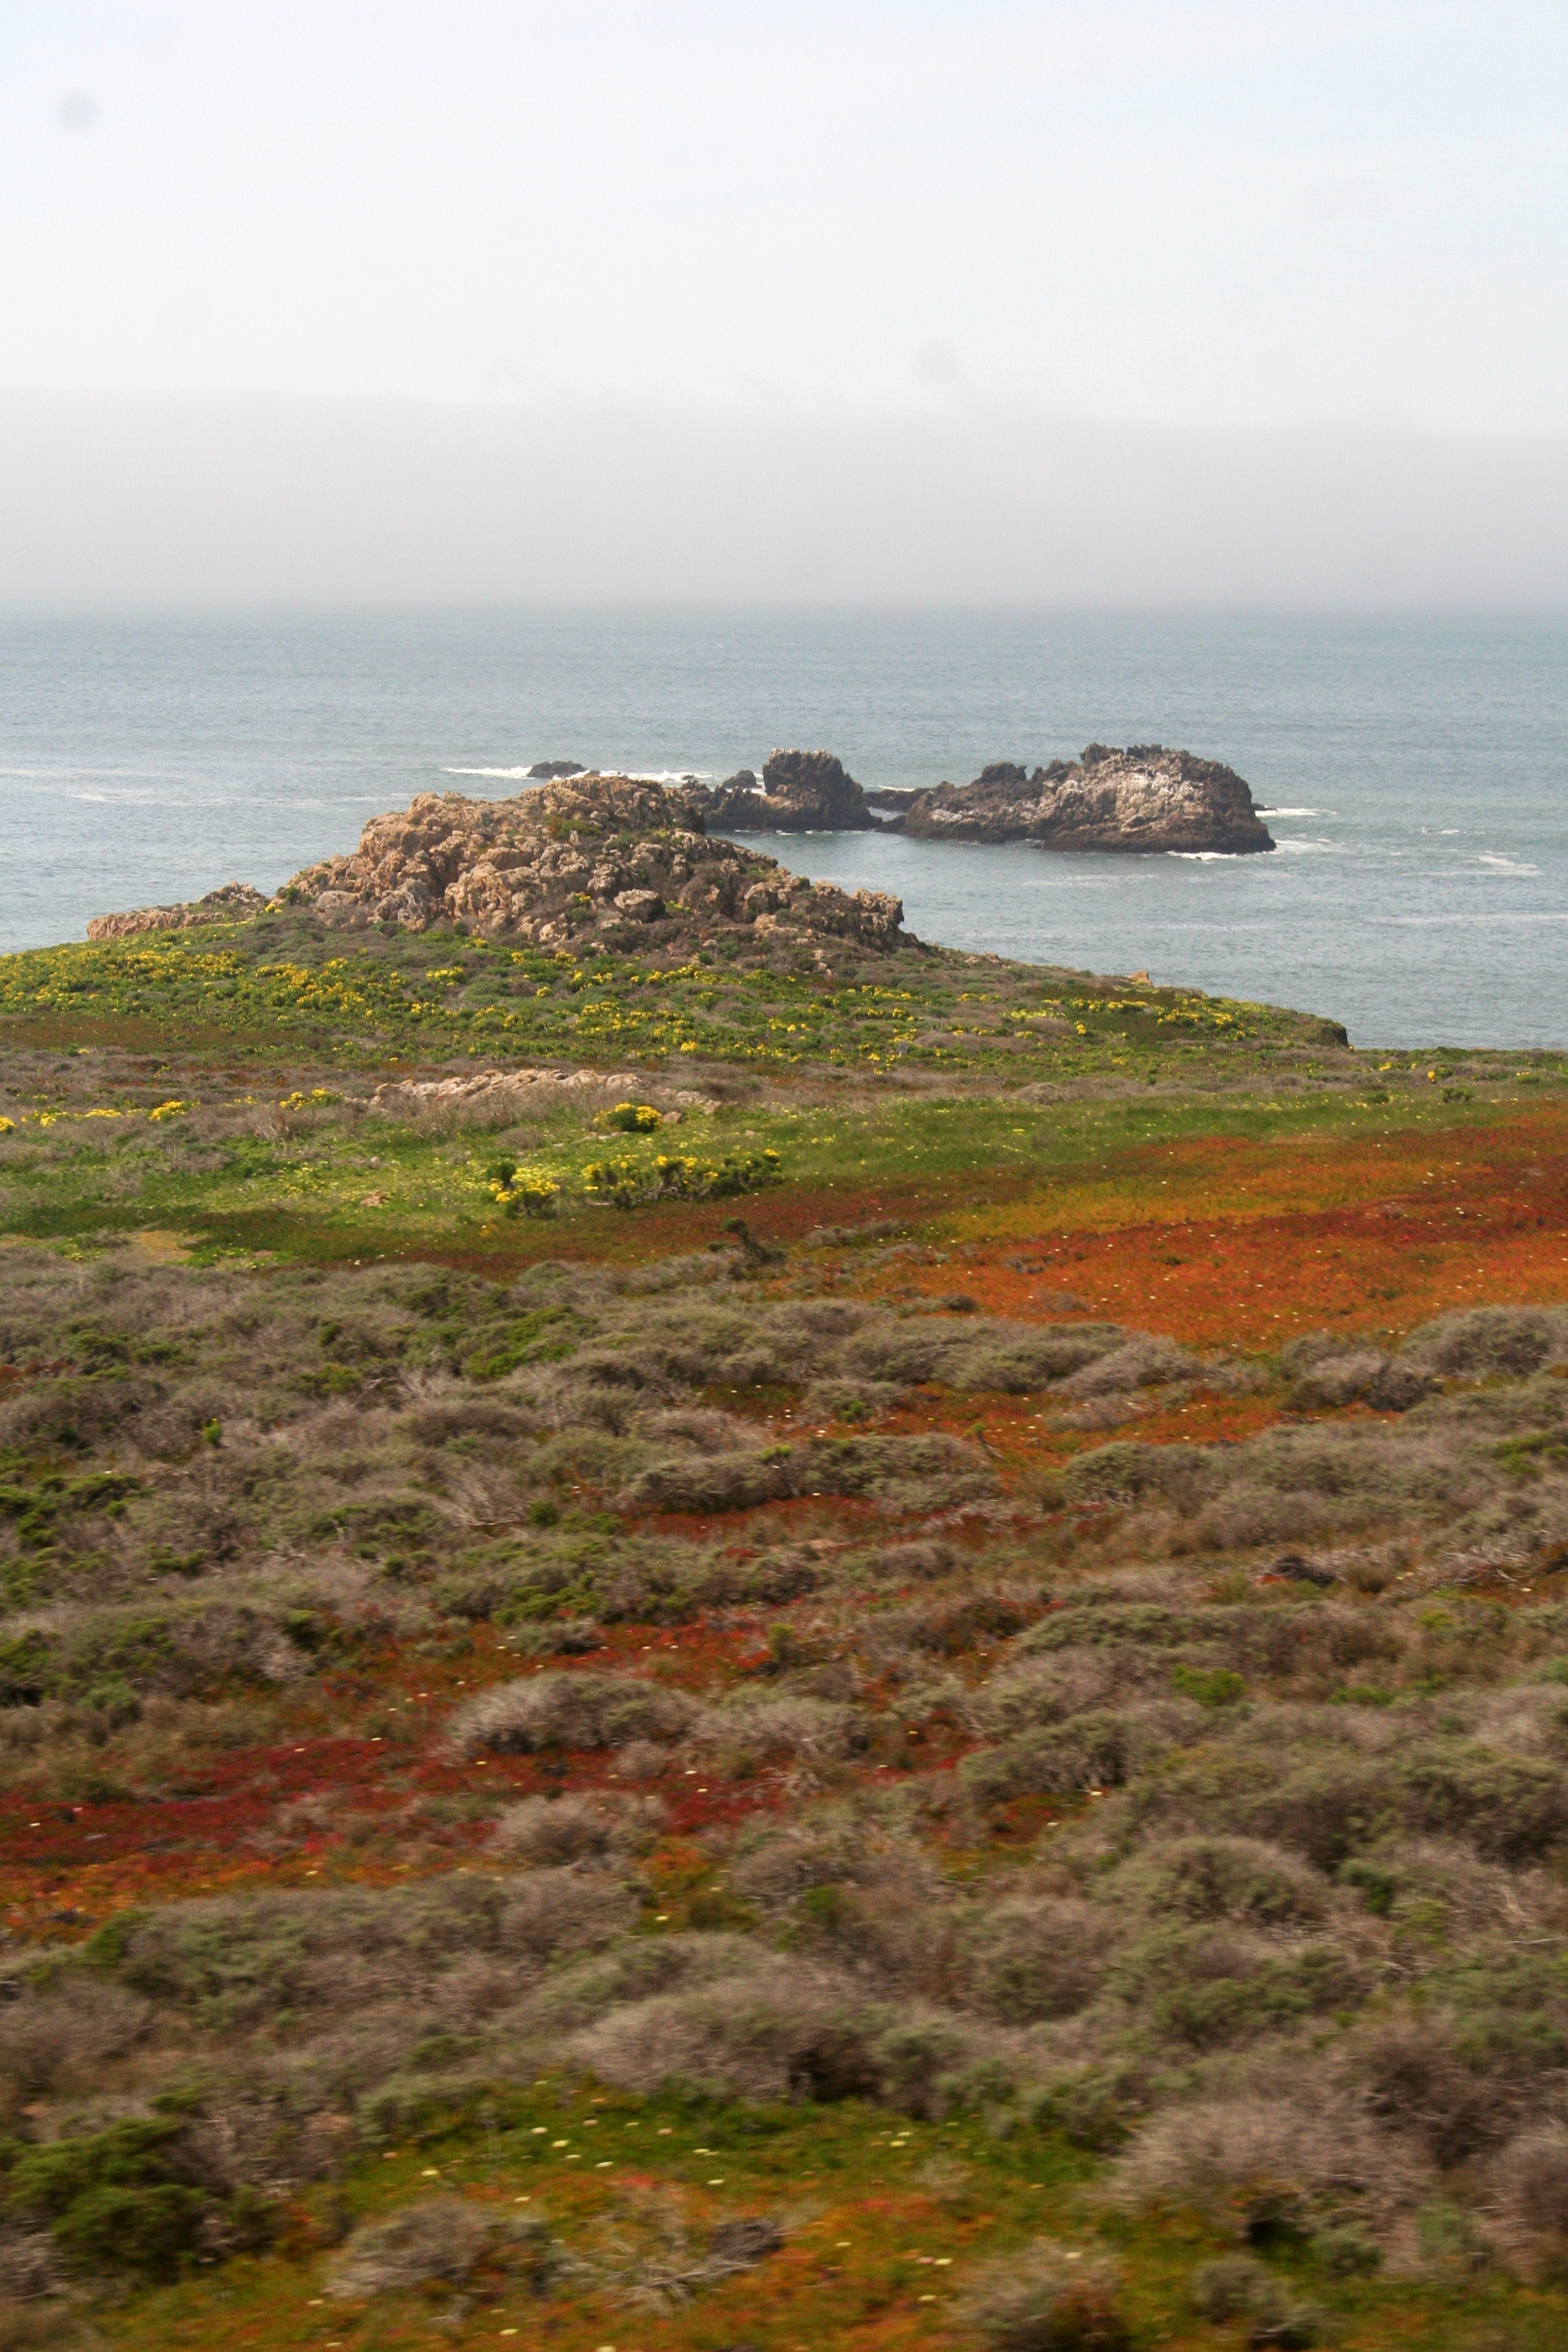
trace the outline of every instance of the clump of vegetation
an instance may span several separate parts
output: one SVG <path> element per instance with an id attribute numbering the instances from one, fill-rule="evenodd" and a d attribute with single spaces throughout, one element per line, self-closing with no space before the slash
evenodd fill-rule
<path id="1" fill-rule="evenodd" d="M 584 1171 L 584 1187 L 590 1199 L 627 1209 L 655 1199 L 725 1199 L 749 1192 L 780 1181 L 781 1153 L 769 1148 L 756 1153 L 728 1153 L 716 1161 L 694 1155 L 658 1154 L 647 1160 L 626 1154 L 588 1162 Z"/>
<path id="2" fill-rule="evenodd" d="M 507 1216 L 520 1213 L 531 1217 L 547 1217 L 553 1213 L 560 1195 L 560 1185 L 542 1171 L 520 1166 L 512 1157 L 504 1154 L 491 1162 L 487 1180 L 490 1199 Z"/>
<path id="3" fill-rule="evenodd" d="M 1202 2264 L 1193 2276 L 1192 2299 L 1195 2311 L 1211 2324 L 1223 2326 L 1238 2319 L 1246 2328 L 1246 2340 L 1251 2347 L 1280 2347 L 1283 2352 L 1302 2352 L 1319 2340 L 1320 2316 L 1311 2307 L 1294 2299 L 1285 2283 L 1255 2257 L 1234 2253 Z"/>
<path id="4" fill-rule="evenodd" d="M 1084 2251 L 1040 2242 L 999 2263 L 972 2290 L 967 2316 L 981 2341 L 997 2352 L 1123 2352 L 1132 2340 L 1120 2301 L 1115 2275 L 1107 2263 Z"/>
<path id="5" fill-rule="evenodd" d="M 540 2295 L 548 2292 L 561 2265 L 561 2251 L 541 2219 L 527 2214 L 500 2218 L 459 2198 L 432 2197 L 402 2209 L 383 2221 L 361 2224 L 329 2266 L 325 2282 L 328 2294 L 338 2300 L 363 2301 L 384 2294 L 433 2289 L 449 2291 L 469 2285 L 486 2266 Z"/>
<path id="6" fill-rule="evenodd" d="M 651 1104 L 623 1101 L 597 1114 L 595 1124 L 601 1129 L 633 1134 L 654 1132 L 663 1125 L 662 1114 Z"/>

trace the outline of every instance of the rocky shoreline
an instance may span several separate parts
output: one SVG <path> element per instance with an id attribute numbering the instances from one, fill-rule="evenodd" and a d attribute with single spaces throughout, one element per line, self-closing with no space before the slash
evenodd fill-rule
<path id="1" fill-rule="evenodd" d="M 886 893 L 815 886 L 759 852 L 736 848 L 730 835 L 858 831 L 958 843 L 1032 843 L 1050 850 L 1243 855 L 1275 848 L 1246 782 L 1226 765 L 1152 744 L 1120 750 L 1091 743 L 1079 761 L 1035 768 L 995 762 L 971 783 L 921 792 L 864 789 L 827 751 L 774 751 L 758 779 L 746 770 L 711 787 L 604 775 L 564 761 L 536 763 L 537 782 L 507 802 L 429 793 L 366 824 L 357 850 L 302 870 L 272 900 L 236 881 L 195 902 L 97 916 L 87 928 L 92 940 L 249 918 L 269 906 L 303 905 L 329 927 L 424 929 L 446 921 L 543 944 L 561 944 L 584 929 L 668 940 L 728 926 L 820 940 L 832 936 L 879 948 L 901 943 L 902 902 Z"/>

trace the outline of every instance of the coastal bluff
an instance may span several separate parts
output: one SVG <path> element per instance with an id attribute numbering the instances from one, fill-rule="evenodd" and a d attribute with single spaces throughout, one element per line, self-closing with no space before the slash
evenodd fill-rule
<path id="1" fill-rule="evenodd" d="M 1053 850 L 1148 854 L 1178 852 L 1236 855 L 1272 851 L 1276 845 L 1257 811 L 1248 784 L 1228 766 L 1156 744 L 1115 749 L 1091 742 L 1076 762 L 1057 761 L 1031 772 L 1006 761 L 989 765 L 967 786 L 945 783 L 915 798 L 892 827 L 913 838 L 985 844 L 1031 842 Z"/>

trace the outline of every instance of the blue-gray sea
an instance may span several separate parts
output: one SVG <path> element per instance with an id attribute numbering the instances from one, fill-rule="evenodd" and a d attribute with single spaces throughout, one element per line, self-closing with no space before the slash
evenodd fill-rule
<path id="1" fill-rule="evenodd" d="M 228 617 L 0 619 L 0 948 L 79 939 L 92 913 L 193 896 L 233 877 L 271 888 L 309 861 L 352 846 L 365 818 L 430 789 L 510 795 L 536 759 L 570 757 L 611 770 L 721 777 L 784 743 L 832 748 L 867 786 L 966 782 L 989 760 L 1049 761 L 1089 742 L 1165 741 L 1226 761 L 1248 780 L 1279 845 L 1273 856 L 1128 858 L 819 835 L 767 845 L 815 877 L 899 891 L 910 929 L 931 940 L 1289 1003 L 1343 1020 L 1358 1045 L 1568 1045 L 1568 623 L 1551 620 L 1132 617 L 963 614 L 607 614 L 538 611 Z"/>

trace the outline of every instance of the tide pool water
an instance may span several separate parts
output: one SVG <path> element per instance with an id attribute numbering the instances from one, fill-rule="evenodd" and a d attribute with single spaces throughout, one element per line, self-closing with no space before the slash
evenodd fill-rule
<path id="1" fill-rule="evenodd" d="M 15 618 L 0 621 L 0 948 L 79 939 L 94 912 L 194 896 L 234 877 L 270 889 L 307 862 L 353 845 L 366 817 L 430 790 L 510 795 L 533 761 L 562 756 L 642 773 L 722 776 L 784 744 L 829 747 L 867 786 L 966 782 L 989 760 L 1049 761 L 1089 742 L 1165 741 L 1228 762 L 1248 780 L 1280 846 L 1273 856 L 1119 858 L 830 835 L 761 844 L 816 877 L 899 891 L 910 929 L 946 944 L 1186 984 L 1310 1009 L 1344 1022 L 1358 1045 L 1568 1045 L 1568 623 L 1548 620 L 1258 618 L 953 614 L 657 614 L 531 611 L 212 618 Z"/>

